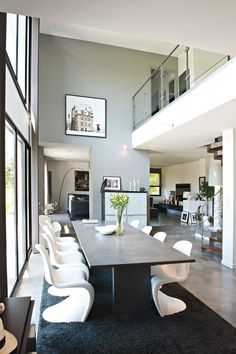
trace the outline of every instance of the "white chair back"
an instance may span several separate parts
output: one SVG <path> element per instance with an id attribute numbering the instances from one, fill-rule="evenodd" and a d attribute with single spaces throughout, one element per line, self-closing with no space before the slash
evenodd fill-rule
<path id="1" fill-rule="evenodd" d="M 55 241 L 52 234 L 50 229 L 49 229 L 48 225 L 44 225 L 43 228 L 44 231 L 42 235 L 45 240 L 46 240 L 49 250 L 50 257 L 50 261 L 52 265 L 56 265 L 58 263 L 58 259 L 56 251 Z"/>
<path id="2" fill-rule="evenodd" d="M 146 226 L 142 228 L 142 231 L 148 235 L 150 235 L 151 229 L 152 231 L 152 226 L 148 225 L 150 226 Z"/>
<path id="3" fill-rule="evenodd" d="M 188 256 L 190 256 L 192 248 L 192 243 L 190 241 L 184 240 L 179 240 L 181 241 L 177 241 L 173 246 L 173 248 L 174 248 L 179 251 L 183 253 Z"/>
<path id="4" fill-rule="evenodd" d="M 35 247 L 40 253 L 42 257 L 44 266 L 45 280 L 46 280 L 48 284 L 52 285 L 54 283 L 53 280 L 53 275 L 52 277 L 53 270 L 50 261 L 49 256 L 45 248 L 45 247 L 40 244 L 36 244 Z"/>
<path id="5" fill-rule="evenodd" d="M 180 263 L 176 265 L 176 269 L 175 270 L 177 278 L 178 276 L 178 281 L 182 281 L 186 280 L 189 274 L 190 270 L 190 263 Z M 190 256 L 191 254 L 192 247 L 192 243 L 189 241 L 182 240 L 177 242 L 173 245 L 173 249 L 174 248 L 180 252 L 184 253 L 185 255 Z"/>
<path id="6" fill-rule="evenodd" d="M 136 219 L 134 221 L 133 219 L 130 223 L 130 225 L 136 228 L 138 228 L 140 223 L 140 220 Z"/>
<path id="7" fill-rule="evenodd" d="M 53 222 L 52 223 L 52 227 L 54 232 L 56 236 L 56 237 L 60 237 L 61 232 L 62 228 L 59 222 L 55 221 Z"/>
<path id="8" fill-rule="evenodd" d="M 153 237 L 154 238 L 158 240 L 163 243 L 164 243 L 166 237 L 166 233 L 164 232 L 158 232 L 154 234 Z"/>

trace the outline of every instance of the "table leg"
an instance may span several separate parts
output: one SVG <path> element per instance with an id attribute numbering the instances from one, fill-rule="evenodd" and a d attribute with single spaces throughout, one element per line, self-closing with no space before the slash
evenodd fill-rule
<path id="1" fill-rule="evenodd" d="M 114 312 L 119 313 L 133 312 L 144 311 L 150 309 L 151 301 L 151 285 L 150 266 L 144 265 L 134 265 L 130 266 L 112 267 L 112 280 L 113 302 L 113 308 Z"/>

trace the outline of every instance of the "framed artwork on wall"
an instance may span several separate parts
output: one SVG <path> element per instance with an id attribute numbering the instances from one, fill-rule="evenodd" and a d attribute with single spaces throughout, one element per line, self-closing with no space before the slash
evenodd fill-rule
<path id="1" fill-rule="evenodd" d="M 206 181 L 206 177 L 204 175 L 203 177 L 199 177 L 199 191 L 200 193 L 201 185 L 202 183 Z"/>
<path id="2" fill-rule="evenodd" d="M 75 170 L 75 191 L 89 191 L 89 171 L 85 171 Z"/>
<path id="3" fill-rule="evenodd" d="M 121 177 L 111 176 L 104 176 L 103 179 L 104 186 L 104 190 L 108 190 L 119 191 L 121 190 Z"/>
<path id="4" fill-rule="evenodd" d="M 189 213 L 184 211 L 181 213 L 181 222 L 186 223 L 188 223 Z"/>
<path id="5" fill-rule="evenodd" d="M 92 137 L 106 138 L 106 99 L 82 96 L 79 96 L 66 94 L 65 97 L 66 102 L 65 105 L 66 106 L 65 113 L 65 131 L 66 135 L 74 135 Z"/>

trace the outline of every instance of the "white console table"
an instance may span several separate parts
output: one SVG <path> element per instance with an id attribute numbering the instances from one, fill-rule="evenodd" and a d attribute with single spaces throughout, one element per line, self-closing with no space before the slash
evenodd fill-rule
<path id="1" fill-rule="evenodd" d="M 115 221 L 115 209 L 110 207 L 110 195 L 116 193 L 124 193 L 129 197 L 129 201 L 124 211 L 124 222 L 129 223 L 135 219 L 139 219 L 140 223 L 139 228 L 146 226 L 148 221 L 147 217 L 148 213 L 147 196 L 147 192 L 124 191 L 117 192 L 115 191 L 104 191 L 102 194 L 102 220 L 109 221 Z"/>

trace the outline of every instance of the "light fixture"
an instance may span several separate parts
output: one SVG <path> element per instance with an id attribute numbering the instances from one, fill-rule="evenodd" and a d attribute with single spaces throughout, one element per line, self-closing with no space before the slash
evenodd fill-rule
<path id="1" fill-rule="evenodd" d="M 127 145 L 123 145 L 123 149 L 126 150 L 128 149 L 128 146 Z"/>

